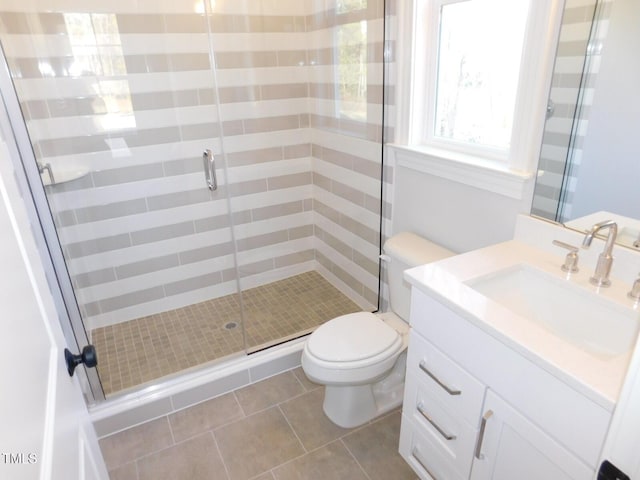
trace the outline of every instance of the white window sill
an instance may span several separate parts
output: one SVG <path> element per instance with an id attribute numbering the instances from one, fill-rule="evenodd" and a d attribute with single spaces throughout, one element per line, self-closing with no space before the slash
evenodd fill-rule
<path id="1" fill-rule="evenodd" d="M 386 145 L 395 159 L 396 165 L 408 168 L 456 182 L 485 190 L 511 198 L 521 200 L 526 196 L 527 188 L 534 176 L 533 172 L 520 172 L 511 170 L 502 163 L 456 152 L 426 147 L 418 147 L 395 144 Z"/>

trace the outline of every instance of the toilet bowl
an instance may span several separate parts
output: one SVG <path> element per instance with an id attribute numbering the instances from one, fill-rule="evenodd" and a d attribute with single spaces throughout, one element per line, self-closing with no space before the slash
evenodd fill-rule
<path id="1" fill-rule="evenodd" d="M 402 278 L 403 271 L 407 268 L 430 262 L 453 255 L 449 250 L 411 233 L 405 232 L 388 239 L 384 248 L 389 266 L 390 303 L 392 311 L 380 314 L 358 312 L 336 317 L 317 328 L 308 338 L 302 353 L 302 368 L 311 381 L 325 385 L 324 412 L 330 420 L 341 427 L 348 428 L 358 426 L 400 405 L 403 397 L 408 331 L 409 290 Z"/>
<path id="2" fill-rule="evenodd" d="M 405 357 L 408 338 L 408 326 L 392 313 L 387 313 L 384 317 L 366 312 L 358 312 L 334 318 L 314 331 L 305 345 L 302 357 L 302 367 L 310 381 L 325 385 L 324 413 L 336 424 L 345 428 L 358 426 L 381 414 L 401 405 L 404 383 L 404 361 L 398 361 L 401 356 Z M 399 372 L 394 376 L 389 375 L 394 368 Z"/>

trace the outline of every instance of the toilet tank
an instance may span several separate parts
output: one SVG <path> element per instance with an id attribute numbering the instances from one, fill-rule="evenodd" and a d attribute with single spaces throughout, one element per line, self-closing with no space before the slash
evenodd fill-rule
<path id="1" fill-rule="evenodd" d="M 389 296 L 391 310 L 405 321 L 409 322 L 410 298 L 410 284 L 403 277 L 403 273 L 406 269 L 429 263 L 455 255 L 453 252 L 418 235 L 408 232 L 402 232 L 391 237 L 384 244 L 383 250 L 387 257 L 387 280 L 389 287 Z"/>

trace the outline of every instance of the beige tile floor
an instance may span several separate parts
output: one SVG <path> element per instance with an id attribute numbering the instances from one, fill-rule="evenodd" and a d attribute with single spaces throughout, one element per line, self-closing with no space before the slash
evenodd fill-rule
<path id="1" fill-rule="evenodd" d="M 239 296 L 234 294 L 181 308 L 93 330 L 92 341 L 96 348 L 98 357 L 98 372 L 106 396 L 111 395 L 193 367 L 221 359 L 245 351 L 241 321 Z M 309 332 L 333 317 L 361 310 L 358 306 L 316 272 L 310 271 L 262 286 L 245 290 L 242 295 L 245 320 L 246 349 L 250 352 Z M 230 329 L 224 327 L 232 321 L 238 326 Z"/>
<path id="2" fill-rule="evenodd" d="M 102 439 L 100 443 L 112 480 L 294 480 L 405 480 L 417 478 L 397 452 L 398 446 L 401 414 L 399 409 L 355 429 L 343 429 L 332 424 L 322 413 L 323 388 L 308 381 L 301 369 L 297 368 L 189 408 Z"/>

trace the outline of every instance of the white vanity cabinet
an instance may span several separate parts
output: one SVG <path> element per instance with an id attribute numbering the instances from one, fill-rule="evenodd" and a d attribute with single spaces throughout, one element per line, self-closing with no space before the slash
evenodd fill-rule
<path id="1" fill-rule="evenodd" d="M 564 480 L 593 479 L 594 471 L 575 456 L 493 392 L 489 390 L 485 399 L 484 408 L 485 427 L 482 435 L 478 437 L 471 474 L 471 480 L 551 479 Z"/>
<path id="2" fill-rule="evenodd" d="M 474 479 L 592 479 L 612 413 L 547 371 L 522 352 L 518 352 L 415 287 L 412 292 L 411 327 L 400 443 L 400 452 L 421 478 L 443 480 Z"/>
<path id="3" fill-rule="evenodd" d="M 486 387 L 413 330 L 410 335 L 407 363 L 407 374 L 403 407 L 402 432 L 400 442 L 400 452 L 417 472 L 428 472 L 431 477 L 438 479 L 464 479 L 469 477 L 478 428 L 479 419 Z"/>

